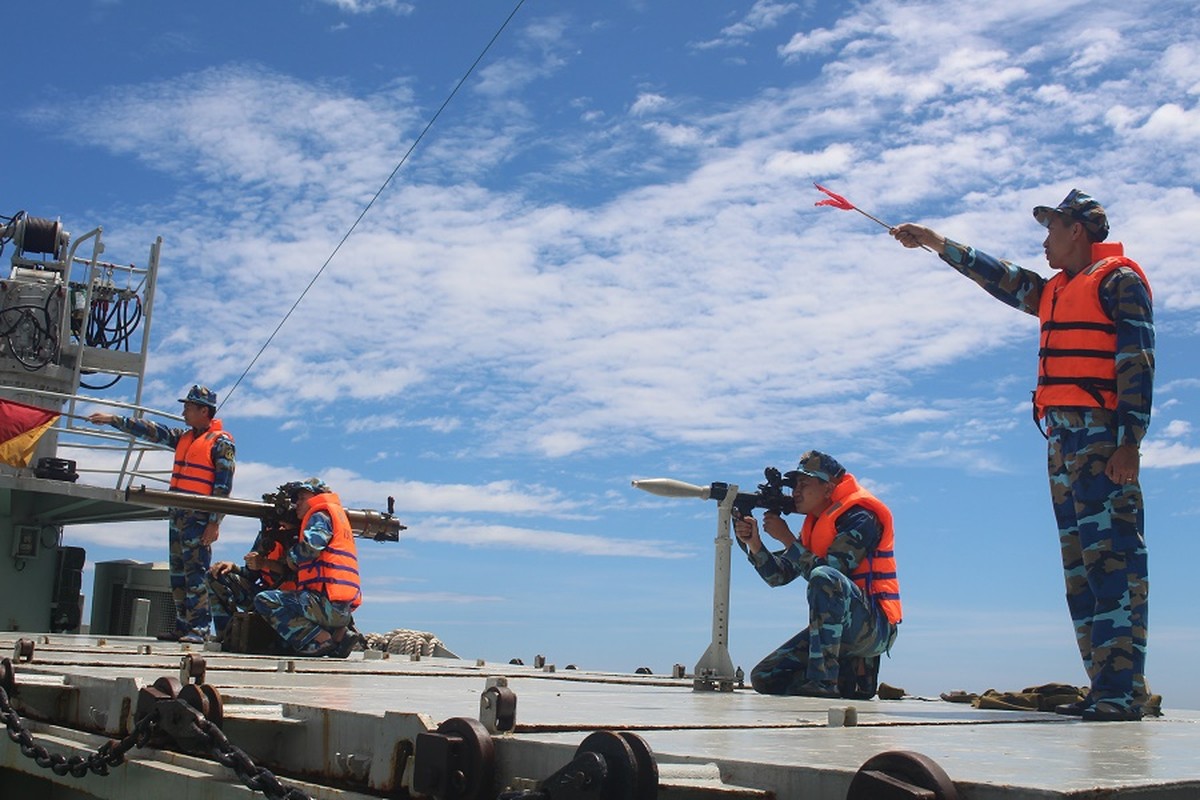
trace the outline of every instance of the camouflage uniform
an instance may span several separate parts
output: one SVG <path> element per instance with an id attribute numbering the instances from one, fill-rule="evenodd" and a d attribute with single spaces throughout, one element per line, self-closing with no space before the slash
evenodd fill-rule
<path id="1" fill-rule="evenodd" d="M 1048 469 L 1052 501 L 1059 532 L 1068 604 L 1083 662 L 1092 684 L 1088 703 L 1104 702 L 1139 713 L 1148 696 L 1144 673 L 1147 628 L 1148 594 L 1147 551 L 1143 536 L 1143 499 L 1139 484 L 1116 484 L 1105 475 L 1105 465 L 1118 445 L 1139 444 L 1149 424 L 1154 364 L 1154 332 L 1151 303 L 1147 287 L 1132 269 L 1121 267 L 1104 280 L 1099 289 L 1100 304 L 1116 325 L 1117 411 L 1096 408 L 1052 408 L 1047 410 Z M 947 239 L 942 259 L 1001 301 L 1036 317 L 1042 292 L 1048 278 Z M 1095 203 L 1083 193 L 1072 192 L 1072 196 Z"/>
<path id="2" fill-rule="evenodd" d="M 222 638 L 234 613 L 250 609 L 253 605 L 253 599 L 264 587 L 259 580 L 257 572 L 244 567 L 238 567 L 217 577 L 210 573 L 205 578 L 213 627 L 218 640 Z"/>
<path id="3" fill-rule="evenodd" d="M 271 587 L 263 579 L 263 571 L 240 566 L 218 577 L 208 572 L 205 580 L 208 592 L 213 627 L 218 638 L 222 638 L 234 613 L 252 610 L 254 596 Z M 260 533 L 250 550 L 265 557 L 271 550 L 271 546 Z"/>
<path id="4" fill-rule="evenodd" d="M 349 626 L 352 622 L 350 603 L 332 602 L 322 593 L 305 590 L 289 590 L 269 589 L 258 593 L 253 600 L 254 609 L 268 621 L 288 647 L 300 654 L 309 654 L 315 650 L 313 642 L 323 629 L 331 633 L 336 629 Z M 332 520 L 326 512 L 319 511 L 311 514 L 307 525 L 287 553 L 288 565 L 293 568 L 317 558 L 333 537 Z"/>
<path id="5" fill-rule="evenodd" d="M 835 519 L 835 534 L 823 557 L 809 550 L 799 538 L 788 548 L 774 553 L 764 547 L 752 555 L 744 541 L 736 539 L 763 580 L 772 587 L 785 585 L 800 577 L 807 581 L 809 626 L 775 650 L 751 670 L 751 683 L 757 692 L 767 694 L 810 694 L 815 686 L 831 690 L 839 685 L 841 662 L 850 657 L 873 658 L 889 650 L 897 635 L 897 625 L 890 622 L 882 606 L 860 588 L 850 577 L 858 567 L 880 548 L 885 530 L 876 512 L 859 505 L 852 505 Z M 806 475 L 826 483 L 838 481 L 846 472 L 835 459 L 816 450 L 803 454 L 798 469 L 784 476 L 794 484 L 797 476 Z M 873 676 L 869 694 L 874 694 Z"/>
<path id="6" fill-rule="evenodd" d="M 748 558 L 768 586 L 784 586 L 800 576 L 807 581 L 809 626 L 764 658 L 751 672 L 752 688 L 763 694 L 791 694 L 803 683 L 812 681 L 835 686 L 839 678 L 839 660 L 849 656 L 876 656 L 887 651 L 895 639 L 897 627 L 890 623 L 878 604 L 870 601 L 848 576 L 880 543 L 881 527 L 876 515 L 866 509 L 856 508 L 845 513 L 837 522 L 837 535 L 825 558 L 818 557 L 797 541 L 791 548 L 774 553 L 764 548 Z"/>
<path id="7" fill-rule="evenodd" d="M 201 544 L 201 538 L 209 522 L 220 522 L 224 515 L 183 509 L 171 509 L 169 513 L 169 577 L 177 616 L 175 634 L 202 639 L 209 633 L 210 621 L 209 600 L 205 579 L 211 564 L 211 546 Z M 111 426 L 140 439 L 174 448 L 188 429 L 167 427 L 144 419 L 117 416 Z M 215 470 L 213 496 L 226 497 L 230 494 L 236 465 L 234 443 L 228 436 L 217 436 L 212 447 L 212 459 Z"/>

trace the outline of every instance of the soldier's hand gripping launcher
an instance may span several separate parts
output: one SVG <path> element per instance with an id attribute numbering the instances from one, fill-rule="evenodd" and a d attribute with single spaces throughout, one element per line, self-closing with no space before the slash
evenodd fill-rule
<path id="1" fill-rule="evenodd" d="M 234 498 L 209 496 L 182 492 L 156 490 L 143 486 L 126 488 L 125 497 L 128 502 L 157 507 L 178 508 L 262 519 L 263 529 L 295 528 L 298 523 L 295 506 L 282 488 L 273 493 L 264 494 L 262 502 Z M 388 512 L 360 509 L 345 509 L 355 536 L 376 541 L 398 541 L 400 531 L 406 529 L 394 516 L 393 499 L 388 497 Z"/>

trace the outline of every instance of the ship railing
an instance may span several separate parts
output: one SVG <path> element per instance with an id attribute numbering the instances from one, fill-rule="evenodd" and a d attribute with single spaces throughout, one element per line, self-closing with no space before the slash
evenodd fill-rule
<path id="1" fill-rule="evenodd" d="M 56 404 L 67 404 L 69 408 L 80 409 L 86 413 L 62 413 L 54 429 L 57 434 L 57 458 L 72 459 L 80 476 L 93 475 L 101 477 L 84 481 L 96 485 L 109 483 L 121 491 L 136 483 L 169 484 L 172 461 L 171 457 L 161 458 L 161 454 L 171 453 L 171 448 L 137 439 L 108 426 L 97 426 L 86 419 L 87 413 L 102 411 L 128 417 L 155 416 L 174 427 L 183 426 L 183 417 L 125 401 L 81 395 L 67 395 L 49 390 L 23 389 L 24 393 L 44 398 Z M 161 461 L 162 467 L 153 464 L 156 460 Z"/>

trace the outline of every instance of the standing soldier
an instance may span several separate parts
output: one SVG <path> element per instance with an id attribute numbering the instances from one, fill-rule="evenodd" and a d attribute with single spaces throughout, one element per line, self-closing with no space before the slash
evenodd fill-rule
<path id="1" fill-rule="evenodd" d="M 175 452 L 169 490 L 227 498 L 231 491 L 235 468 L 235 442 L 216 417 L 217 395 L 205 386 L 193 385 L 186 397 L 181 399 L 186 428 L 171 428 L 140 418 L 128 418 L 104 412 L 93 413 L 88 418 L 93 424 L 106 424 L 140 439 L 173 447 Z M 171 508 L 169 512 L 169 573 L 177 619 L 174 630 L 157 637 L 164 640 L 202 643 L 208 634 L 211 620 L 205 578 L 211 564 L 211 546 L 218 538 L 222 514 Z"/>
<path id="2" fill-rule="evenodd" d="M 1041 331 L 1034 413 L 1046 426 L 1050 488 L 1061 546 L 1067 601 L 1082 659 L 1091 683 L 1089 695 L 1080 702 L 1059 706 L 1056 711 L 1094 721 L 1141 720 L 1149 699 L 1144 673 L 1147 637 L 1148 565 L 1143 530 L 1143 498 L 1139 482 L 1139 445 L 1149 424 L 1154 367 L 1154 331 L 1149 283 L 1139 265 L 1124 256 L 1121 243 L 1104 243 L 1109 229 L 1105 209 L 1089 195 L 1073 189 L 1057 207 L 1034 207 L 1033 217 L 1048 230 L 1043 245 L 1049 266 L 1058 272 L 1050 279 L 947 238 L 926 227 L 906 222 L 891 231 L 906 248 L 928 247 L 999 300 L 1041 320 Z"/>

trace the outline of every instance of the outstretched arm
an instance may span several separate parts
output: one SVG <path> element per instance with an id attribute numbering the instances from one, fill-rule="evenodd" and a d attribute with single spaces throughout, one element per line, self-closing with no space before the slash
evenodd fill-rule
<path id="1" fill-rule="evenodd" d="M 1030 315 L 1037 316 L 1040 298 L 1046 279 L 1039 274 L 947 238 L 927 227 L 911 223 L 905 223 L 890 229 L 893 236 L 907 248 L 926 247 L 932 250 L 957 271 L 974 281 L 995 298 Z"/>
<path id="2" fill-rule="evenodd" d="M 140 439 L 172 448 L 176 446 L 185 429 L 175 429 L 141 418 L 130 418 L 104 412 L 95 412 L 87 416 L 89 421 L 98 425 L 108 425 Z"/>

